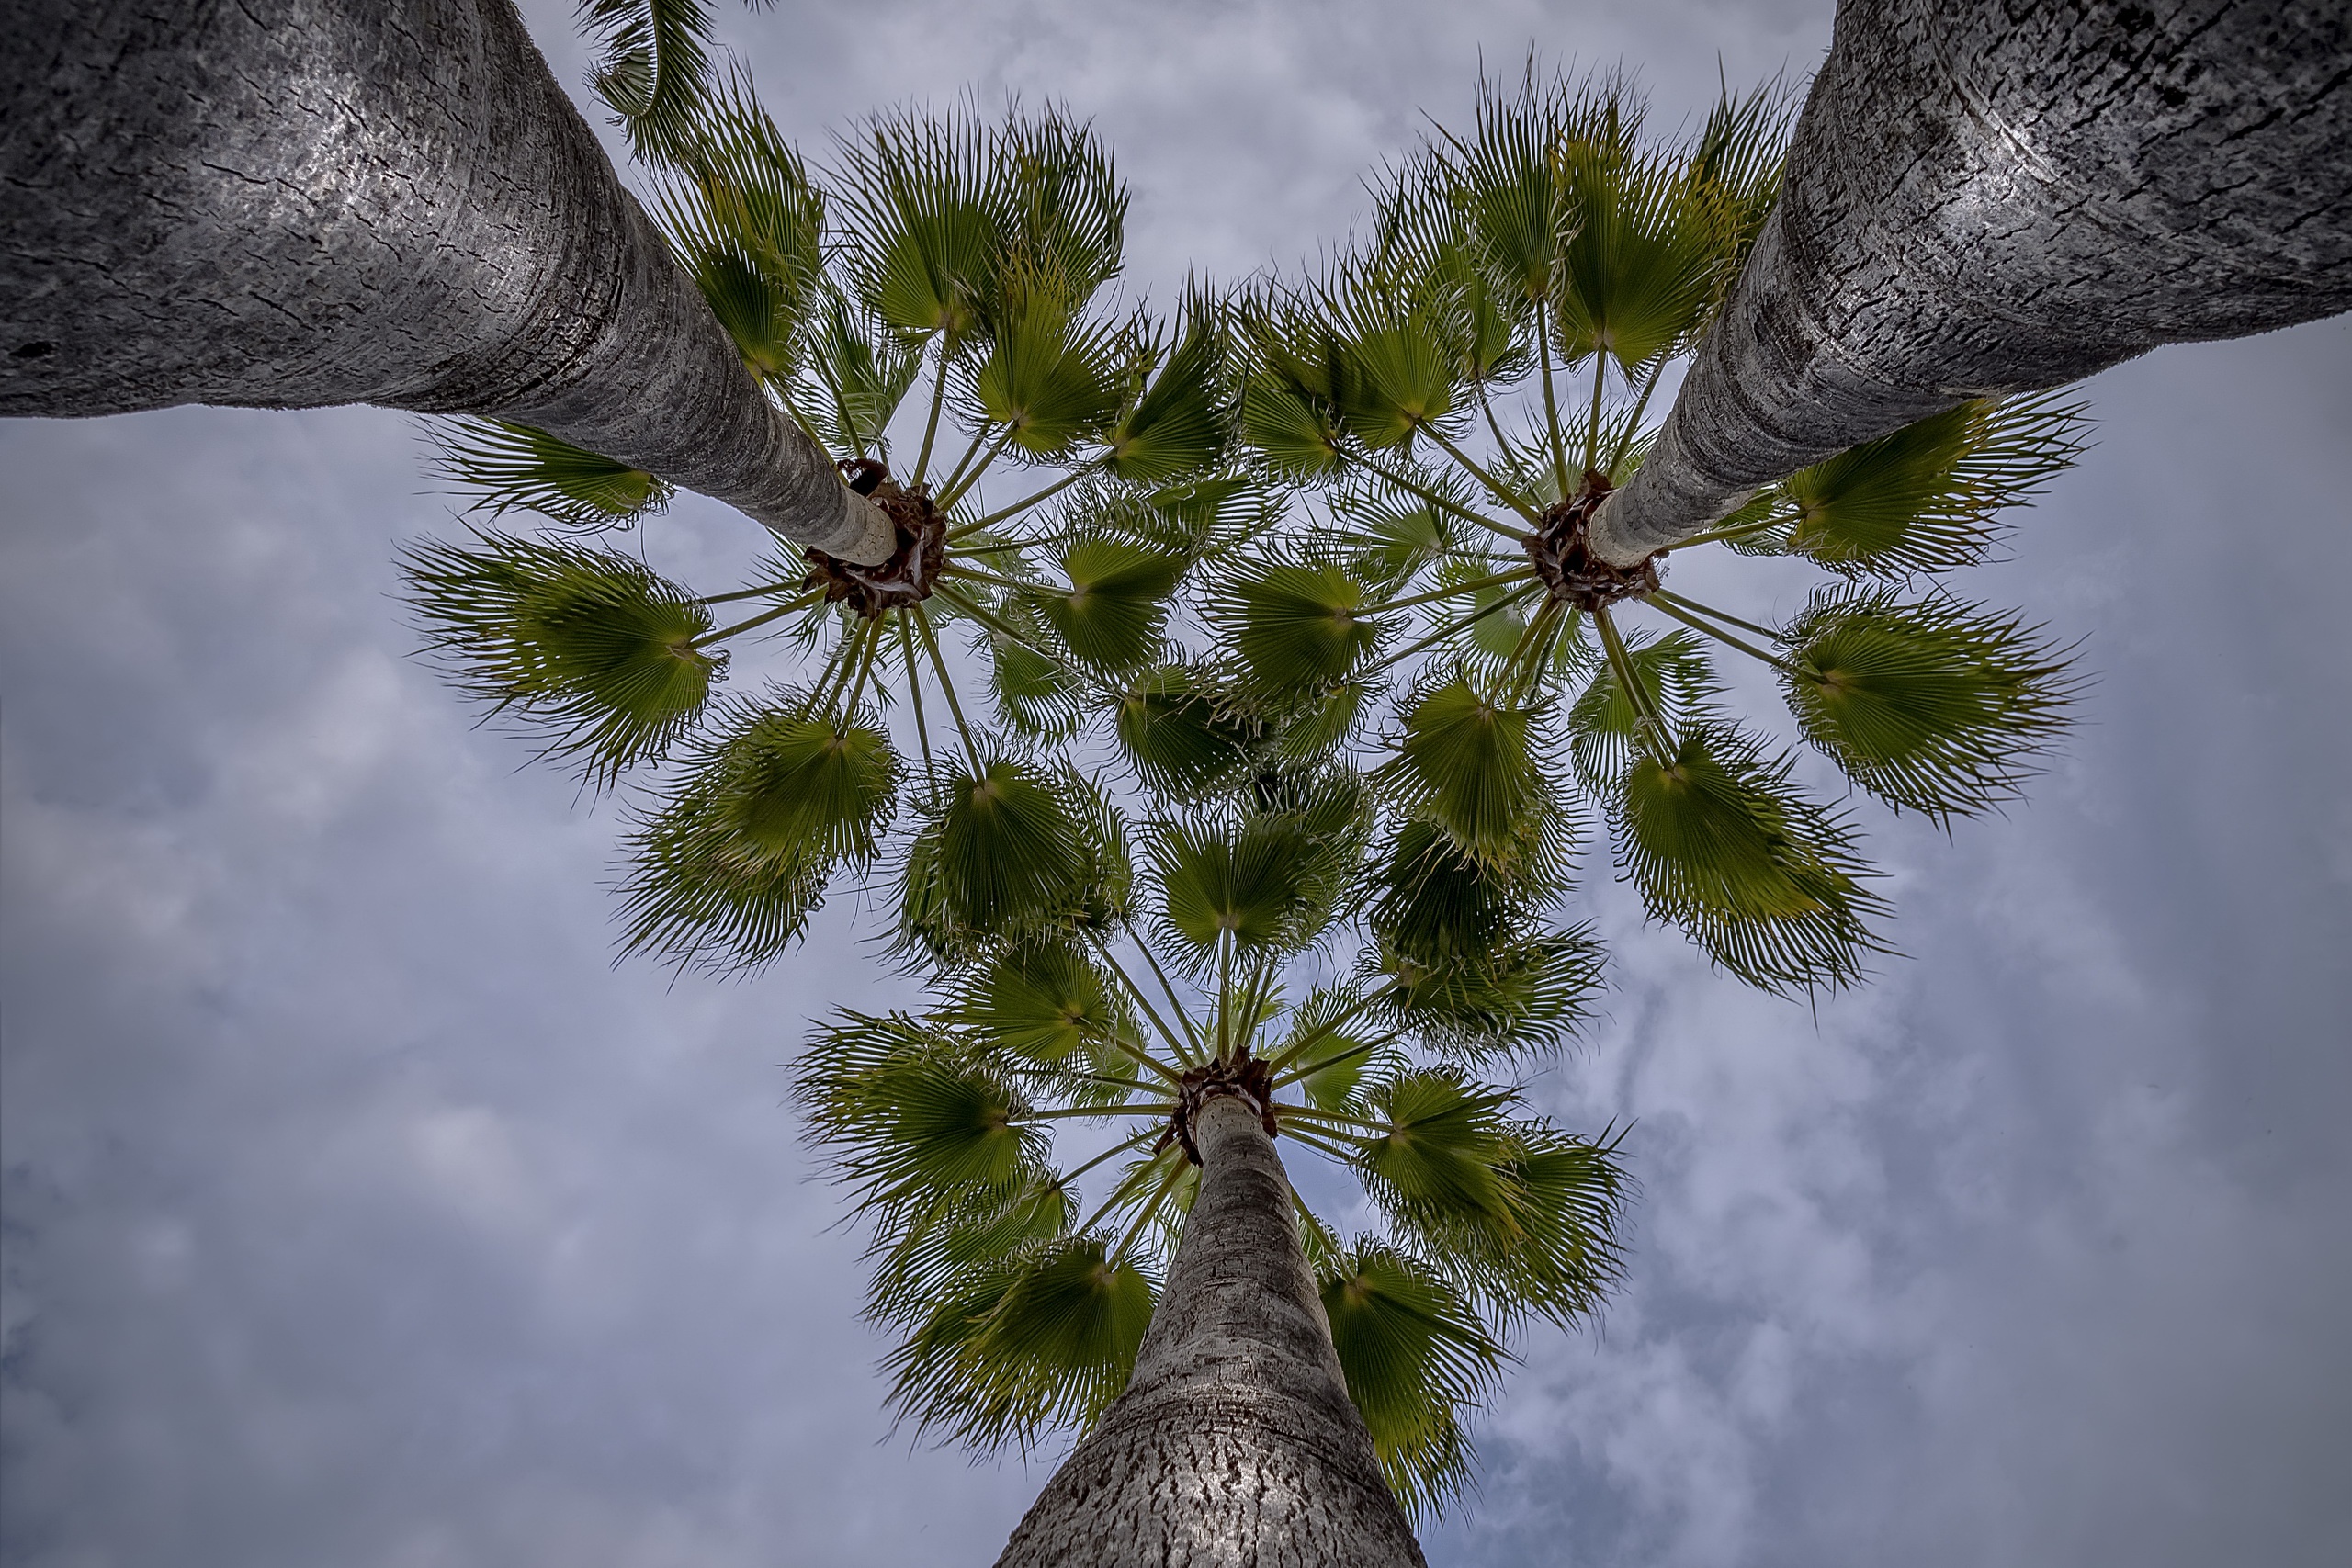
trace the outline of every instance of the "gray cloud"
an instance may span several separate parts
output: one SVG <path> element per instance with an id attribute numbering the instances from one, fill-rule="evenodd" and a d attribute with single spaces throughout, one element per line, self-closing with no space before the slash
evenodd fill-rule
<path id="1" fill-rule="evenodd" d="M 906 994 L 834 919 L 803 953 L 756 983 L 716 986 L 608 961 L 611 816 L 469 717 L 413 661 L 390 592 L 394 542 L 447 525 L 397 416 L 188 412 L 0 429 L 0 1164 L 6 1171 L 0 1562 L 27 1568 L 345 1562 L 363 1568 L 988 1562 L 1045 1473 L 888 1441 L 876 1340 L 856 1323 L 855 1245 L 795 1143 L 775 1066 L 818 1009 Z M 1644 1191 L 1634 1277 L 1602 1334 L 1540 1337 L 1483 1427 L 1485 1495 L 1430 1539 L 1440 1564 L 2338 1561 L 2352 1540 L 2335 1475 L 2352 1436 L 2346 1113 L 2352 1013 L 2352 667 L 2337 601 L 2352 577 L 2352 329 L 2335 322 L 2245 344 L 2168 351 L 2092 384 L 2101 443 L 1969 590 L 2082 637 L 2100 678 L 2067 757 L 2010 816 L 1941 834 L 1861 810 L 1902 912 L 1879 985 L 1808 1011 L 1715 978 L 1603 876 L 1589 891 L 1619 954 L 1610 1020 L 1535 1092 L 1576 1125 L 1632 1117 Z M 1345 231 L 1367 167 L 1467 107 L 1479 59 L 1514 70 L 1524 51 L 1641 66 L 1670 123 L 1732 82 L 1808 64 L 1826 40 L 1827 6 L 873 6 L 729 22 L 802 142 L 868 107 L 962 90 L 1063 97 L 1115 140 L 1136 195 L 1135 284 L 1165 299 L 1192 265 L 1228 277 Z M 741 520 L 690 500 L 648 535 L 662 563 L 715 580 L 752 549 Z M 566 4 L 530 13 L 564 77 L 579 75 Z M 1795 575 L 1742 589 L 1760 609 L 1803 592 Z"/>

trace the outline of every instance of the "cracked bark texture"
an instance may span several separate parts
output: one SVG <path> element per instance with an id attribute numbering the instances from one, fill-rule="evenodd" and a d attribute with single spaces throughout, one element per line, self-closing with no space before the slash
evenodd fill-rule
<path id="1" fill-rule="evenodd" d="M 862 563 L 884 559 L 896 542 L 887 517 L 842 484 L 826 453 L 770 403 L 546 66 L 508 0 L 0 0 L 0 415 L 90 416 L 192 402 L 283 408 L 367 402 L 426 412 L 466 412 L 528 423 L 733 505 L 786 537 Z"/>
<path id="2" fill-rule="evenodd" d="M 1973 397 L 2061 386 L 2166 343 L 2242 336 L 2352 310 L 2352 7 L 2333 0 L 1846 0 L 1793 138 L 1781 197 L 1698 355 L 1648 461 L 1595 519 L 1594 549 L 1622 566 L 1705 528 L 1769 481 Z"/>
<path id="3" fill-rule="evenodd" d="M 999 1558 L 999 1568 L 1420 1568 L 1425 1562 L 1404 1514 L 1385 1483 L 1367 1430 L 1348 1395 L 1321 1303 L 1302 1251 L 1287 1178 L 1256 1110 L 1236 1096 L 1207 1100 L 1193 1127 L 1203 1158 L 1200 1190 L 1128 1387 L 1052 1478 Z"/>

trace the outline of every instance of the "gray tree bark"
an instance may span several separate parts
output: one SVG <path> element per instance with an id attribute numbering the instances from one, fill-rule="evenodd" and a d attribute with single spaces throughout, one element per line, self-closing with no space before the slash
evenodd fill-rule
<path id="1" fill-rule="evenodd" d="M 1193 1126 L 1203 1161 L 1199 1192 L 1128 1388 L 1080 1441 L 1012 1536 L 998 1568 L 1421 1568 L 1424 1561 L 1405 1516 L 1385 1483 L 1367 1430 L 1349 1397 L 1314 1279 L 1303 1257 L 1287 1178 L 1254 1106 L 1231 1096 L 1208 1099 Z"/>
<path id="2" fill-rule="evenodd" d="M 1973 397 L 2061 386 L 2166 343 L 2242 336 L 2352 310 L 2352 6 L 2321 0 L 1843 0 L 1830 51 L 1796 128 L 1781 197 L 1692 366 L 1650 457 L 1596 515 L 1591 547 L 1623 567 L 1705 528 L 1769 481 Z"/>
<path id="3" fill-rule="evenodd" d="M 368 402 L 427 412 L 467 412 L 528 423 L 733 505 L 788 538 L 864 564 L 886 559 L 896 541 L 887 515 L 844 486 L 825 453 L 769 402 L 549 72 L 506 0 L 0 0 L 0 415 L 96 415 L 191 402 L 284 408 Z"/>

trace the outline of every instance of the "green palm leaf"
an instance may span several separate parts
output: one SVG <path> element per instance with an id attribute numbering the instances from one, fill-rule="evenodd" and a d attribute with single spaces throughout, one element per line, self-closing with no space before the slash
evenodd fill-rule
<path id="1" fill-rule="evenodd" d="M 1351 1398 L 1363 1416 L 1390 1487 L 1416 1518 L 1435 1517 L 1468 1481 L 1472 1450 L 1463 1426 L 1464 1415 L 1496 1392 L 1506 1353 L 1473 1308 L 1449 1283 L 1408 1253 L 1368 1237 L 1317 1267 L 1317 1286 Z"/>
<path id="2" fill-rule="evenodd" d="M 908 114 L 878 115 L 837 142 L 840 177 L 849 201 L 846 265 L 861 306 L 893 330 L 918 338 L 945 333 L 952 340 L 983 330 L 1005 248 L 1005 173 L 995 138 L 967 113 L 937 118 Z"/>
<path id="3" fill-rule="evenodd" d="M 1807 738 L 1859 784 L 1899 809 L 1907 807 L 1937 819 L 1978 813 L 2019 794 L 2030 761 L 2054 741 L 2074 688 L 2064 657 L 2016 617 L 1942 598 L 1905 605 L 1885 590 L 1820 591 L 1782 636 L 1795 674 L 1783 674 L 1784 690 Z"/>
<path id="4" fill-rule="evenodd" d="M 754 374 L 778 385 L 789 379 L 799 363 L 803 336 L 822 284 L 819 240 L 824 208 L 798 156 L 758 103 L 747 77 L 738 70 L 725 91 L 714 96 L 693 116 L 693 145 L 673 158 L 677 171 L 664 183 L 656 206 L 674 251 Z"/>
<path id="5" fill-rule="evenodd" d="M 567 527 L 592 530 L 628 526 L 641 517 L 666 510 L 675 488 L 646 470 L 584 450 L 537 428 L 492 420 L 455 418 L 433 423 L 429 429 L 434 450 L 431 473 L 472 498 L 467 509 L 496 516 L 512 510 L 532 511 Z"/>
<path id="6" fill-rule="evenodd" d="M 1205 586 L 1206 612 L 1211 624 L 1237 655 L 1252 685 L 1272 695 L 1339 686 L 1353 678 L 1380 640 L 1380 625 L 1367 614 L 1365 588 L 1334 561 L 1312 564 L 1263 559 L 1239 562 Z"/>
<path id="7" fill-rule="evenodd" d="M 809 717 L 804 702 L 782 701 L 764 707 L 734 704 L 696 748 L 680 784 L 657 808 L 641 816 L 628 840 L 628 869 L 621 884 L 626 948 L 720 971 L 752 968 L 775 960 L 799 938 L 836 870 L 871 866 L 894 809 L 901 767 L 878 728 Z"/>
<path id="8" fill-rule="evenodd" d="M 1611 665 L 1603 661 L 1570 712 L 1567 721 L 1572 762 L 1578 780 L 1590 794 L 1605 797 L 1616 791 L 1639 752 L 1637 713 Z M 1638 631 L 1626 634 L 1628 659 L 1639 684 L 1671 732 L 1678 735 L 1693 724 L 1715 719 L 1722 688 L 1701 645 L 1690 634 L 1678 630 L 1653 638 Z"/>
<path id="9" fill-rule="evenodd" d="M 911 1202 L 919 1213 L 933 1196 L 960 1190 L 1007 1195 L 1024 1186 L 1041 1166 L 1049 1145 L 1039 1128 L 1017 1120 L 1031 1109 L 1012 1077 L 990 1055 L 957 1034 L 899 1014 L 874 1017 L 844 1010 L 817 1032 L 793 1067 L 795 1098 L 822 1154 L 836 1173 L 857 1191 L 860 1205 L 885 1212 Z"/>
<path id="10" fill-rule="evenodd" d="M 1110 923 L 1125 915 L 1129 875 L 1125 846 L 1115 819 L 1097 795 L 1067 766 L 1050 769 L 1001 757 L 973 772 L 949 768 L 910 847 L 900 887 L 901 943 L 943 964 L 960 964 L 1002 943 Z"/>
<path id="11" fill-rule="evenodd" d="M 1261 728 L 1201 671 L 1179 665 L 1166 665 L 1137 679 L 1120 697 L 1114 733 L 1124 756 L 1148 787 L 1178 799 L 1196 798 L 1234 783 L 1250 767 Z"/>
<path id="12" fill-rule="evenodd" d="M 1106 436 L 1102 466 L 1111 475 L 1131 483 L 1163 484 L 1214 468 L 1225 456 L 1234 415 L 1223 397 L 1225 347 L 1214 304 L 1197 296 L 1188 300 L 1185 326 L 1173 352 Z"/>
<path id="13" fill-rule="evenodd" d="M 1869 870 L 1852 852 L 1849 830 L 1838 816 L 1803 798 L 1790 786 L 1791 757 L 1766 758 L 1760 743 L 1724 727 L 1702 724 L 1685 734 L 1668 761 L 1645 755 L 1634 761 L 1612 807 L 1616 853 L 1653 917 L 1680 926 L 1726 971 L 1760 988 L 1781 992 L 1856 983 L 1865 953 L 1885 951 L 1866 922 L 1886 912 L 1883 902 L 1860 886 Z"/>
<path id="14" fill-rule="evenodd" d="M 2006 529 L 1997 514 L 2029 501 L 2075 461 L 2084 448 L 2082 404 L 2046 394 L 2001 400 L 1974 400 L 1818 463 L 1783 481 L 1775 508 L 1781 547 L 1841 573 L 1886 577 L 1946 571 L 1984 559 Z"/>
<path id="15" fill-rule="evenodd" d="M 814 319 L 807 344 L 806 367 L 816 391 L 795 390 L 794 407 L 814 412 L 811 422 L 821 440 L 835 451 L 865 456 L 873 451 L 887 451 L 887 426 L 922 367 L 921 348 L 899 344 L 885 331 L 870 330 L 845 296 L 828 288 Z"/>
<path id="16" fill-rule="evenodd" d="M 1170 599 L 1191 563 L 1188 553 L 1111 536 L 1080 539 L 1063 549 L 1057 563 L 1069 586 L 1035 594 L 1034 604 L 1076 660 L 1109 676 L 1135 671 L 1162 654 Z"/>
<path id="17" fill-rule="evenodd" d="M 942 1287 L 935 1305 L 884 1363 L 894 1375 L 890 1404 L 922 1433 L 938 1429 L 978 1446 L 1030 1445 L 1052 1429 L 1090 1426 L 1125 1388 L 1152 1313 L 1156 1286 L 1133 1262 L 1111 1259 L 1099 1237 L 1073 1236 L 1030 1244 L 1008 1256 L 978 1259 Z"/>
<path id="18" fill-rule="evenodd" d="M 1550 779 L 1551 764 L 1540 748 L 1534 710 L 1497 703 L 1458 677 L 1430 688 L 1408 704 L 1396 742 L 1396 756 L 1375 774 L 1398 811 L 1437 823 L 1462 852 L 1483 866 L 1504 872 L 1536 872 L 1566 851 L 1573 830 Z"/>
<path id="19" fill-rule="evenodd" d="M 1084 303 L 1057 280 L 1028 280 L 1018 290 L 1018 304 L 1000 306 L 986 351 L 971 370 L 972 411 L 979 419 L 1009 432 L 1012 446 L 1035 457 L 1066 457 L 1079 443 L 1103 437 L 1124 396 L 1128 363 L 1123 329 L 1112 324 L 1089 324 L 1076 315 Z"/>
<path id="20" fill-rule="evenodd" d="M 1109 1036 L 1132 1037 L 1136 1022 L 1124 997 L 1112 987 L 1099 965 L 1081 951 L 1065 942 L 1039 942 L 1012 946 L 974 974 L 964 987 L 959 1018 L 993 1049 L 1033 1062 L 1055 1065 L 1086 1050 L 1091 1041 Z"/>
<path id="21" fill-rule="evenodd" d="M 688 154 L 695 141 L 695 118 L 707 95 L 711 16 L 705 0 L 581 0 L 577 7 L 582 26 L 599 44 L 603 54 L 590 74 L 590 86 L 616 114 L 636 154 L 661 162 Z"/>
<path id="22" fill-rule="evenodd" d="M 1072 1192 L 1060 1176 L 1041 1165 L 1001 1190 L 951 1190 L 881 1210 L 868 1209 L 867 1217 L 876 1222 L 868 1255 L 876 1264 L 869 1282 L 865 1315 L 872 1321 L 908 1329 L 921 1324 L 956 1284 L 974 1268 L 1001 1260 L 1032 1244 L 1052 1241 L 1067 1234 L 1074 1218 Z"/>
<path id="23" fill-rule="evenodd" d="M 1385 976 L 1385 1014 L 1396 1028 L 1414 1033 L 1447 1061 L 1481 1065 L 1556 1055 L 1566 1048 L 1589 1013 L 1600 988 L 1606 955 L 1587 924 L 1568 931 L 1505 940 L 1473 962 L 1430 964 L 1387 947 L 1372 955 L 1371 972 Z"/>
<path id="24" fill-rule="evenodd" d="M 1388 1126 L 1362 1143 L 1357 1163 L 1367 1188 L 1401 1234 L 1508 1322 L 1533 1313 L 1565 1323 L 1595 1309 L 1623 1265 L 1615 1233 L 1626 1186 L 1612 1145 L 1573 1138 L 1541 1122 L 1512 1118 L 1517 1093 L 1473 1085 L 1449 1073 L 1420 1070 L 1401 1076 L 1374 1089 L 1371 1101 Z"/>
<path id="25" fill-rule="evenodd" d="M 727 656 L 701 651 L 695 641 L 712 629 L 708 612 L 681 588 L 618 552 L 478 533 L 474 548 L 432 540 L 407 547 L 400 558 L 407 602 L 428 636 L 427 653 L 458 691 L 506 716 L 543 744 L 543 755 L 571 759 L 594 785 L 607 786 L 627 768 L 662 754 L 700 714 Z"/>
<path id="26" fill-rule="evenodd" d="M 1329 875 L 1328 852 L 1296 817 L 1251 815 L 1236 823 L 1207 818 L 1157 820 L 1148 838 L 1148 862 L 1162 903 L 1164 936 L 1193 964 L 1208 962 L 1227 937 L 1241 949 L 1279 952 L 1295 949 L 1312 938 Z"/>

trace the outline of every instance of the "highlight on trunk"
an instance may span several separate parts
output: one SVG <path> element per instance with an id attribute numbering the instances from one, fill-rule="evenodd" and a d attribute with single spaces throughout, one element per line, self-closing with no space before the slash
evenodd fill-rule
<path id="1" fill-rule="evenodd" d="M 894 1336 L 892 1405 L 912 1427 L 986 1450 L 1081 1433 L 1124 1390 L 1198 1181 L 1189 1121 L 1207 1093 L 1245 1092 L 1284 1147 L 1328 1160 L 1358 1189 L 1370 1227 L 1347 1236 L 1300 1200 L 1299 1218 L 1350 1392 L 1397 1497 L 1422 1517 L 1440 1512 L 1471 1475 L 1470 1416 L 1504 1373 L 1510 1341 L 1542 1321 L 1572 1326 L 1597 1313 L 1619 1274 L 1626 1186 L 1613 1132 L 1572 1135 L 1534 1112 L 1509 1075 L 1561 1049 L 1599 987 L 1599 956 L 1585 931 L 1547 930 L 1534 902 L 1492 893 L 1478 864 L 1385 807 L 1365 778 L 1340 765 L 1264 772 L 1226 794 L 1167 799 L 1132 823 L 1078 773 L 997 764 L 954 780 L 926 821 L 899 887 L 902 943 L 939 1000 L 926 1010 L 874 1016 L 844 1010 L 819 1028 L 791 1068 L 798 1106 L 870 1235 L 867 1315 Z"/>
<path id="2" fill-rule="evenodd" d="M 1802 559 L 1831 581 L 1785 625 L 1764 625 L 1668 589 L 1668 552 L 1622 569 L 1587 548 L 1593 512 L 1644 460 L 1654 393 L 1699 343 L 1773 202 L 1792 104 L 1776 85 L 1722 99 L 1696 131 L 1667 139 L 1645 133 L 1641 96 L 1620 77 L 1541 80 L 1532 64 L 1515 89 L 1483 83 L 1471 128 L 1443 131 L 1375 181 L 1376 216 L 1358 243 L 1296 283 L 1260 280 L 1235 302 L 1241 437 L 1261 474 L 1310 492 L 1309 520 L 1294 537 L 1265 545 L 1244 580 L 1209 583 L 1246 692 L 1295 704 L 1307 693 L 1362 705 L 1397 671 L 1406 675 L 1382 771 L 1493 875 L 1534 874 L 1538 891 L 1565 886 L 1567 855 L 1510 847 L 1566 833 L 1562 814 L 1589 806 L 1653 918 L 1680 926 L 1725 971 L 1780 993 L 1857 983 L 1888 914 L 1844 809 L 1809 798 L 1794 782 L 1795 745 L 1809 746 L 1884 805 L 1947 825 L 2014 799 L 2058 735 L 2076 685 L 2064 650 L 2019 616 L 1961 600 L 1942 580 L 1996 553 L 2009 510 L 2028 502 L 2081 450 L 2081 408 L 2056 396 L 1974 400 L 1801 471 L 1677 549 Z M 1787 699 L 1786 744 L 1728 705 L 1711 662 L 1720 649 L 1770 669 Z M 1544 782 L 1557 755 L 1573 758 L 1573 791 Z"/>
<path id="3" fill-rule="evenodd" d="M 1205 292 L 1190 290 L 1170 320 L 1117 299 L 1127 195 L 1094 134 L 1057 111 L 882 113 L 842 134 L 819 171 L 786 143 L 739 71 L 697 87 L 660 145 L 659 222 L 756 380 L 896 525 L 899 549 L 878 567 L 825 556 L 757 560 L 745 585 L 707 592 L 664 578 L 615 543 L 490 530 L 525 513 L 563 530 L 625 530 L 672 498 L 652 477 L 523 426 L 451 420 L 436 427 L 435 473 L 471 502 L 473 537 L 414 546 L 402 561 L 412 609 L 451 681 L 600 789 L 664 762 L 666 785 L 634 799 L 622 879 L 628 946 L 720 971 L 757 966 L 786 952 L 837 877 L 871 870 L 890 826 L 918 796 L 927 812 L 963 781 L 1043 753 L 1131 701 L 1149 705 L 1180 679 L 1170 616 L 1187 575 L 1261 523 L 1272 502 L 1227 467 L 1232 413 L 1221 312 Z M 732 656 L 756 639 L 788 667 L 761 691 L 719 699 Z"/>

